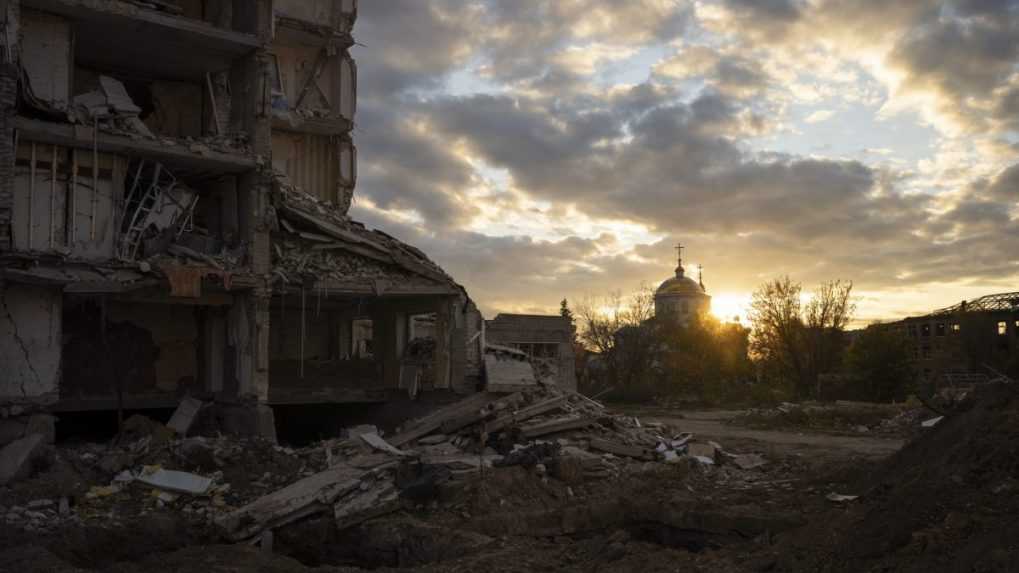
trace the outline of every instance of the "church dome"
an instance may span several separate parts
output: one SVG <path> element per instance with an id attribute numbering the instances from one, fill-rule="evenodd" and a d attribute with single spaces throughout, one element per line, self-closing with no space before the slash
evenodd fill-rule
<path id="1" fill-rule="evenodd" d="M 692 279 L 681 275 L 677 273 L 677 276 L 666 280 L 657 288 L 656 295 L 668 296 L 670 295 L 693 296 L 704 295 L 704 290 L 699 283 Z"/>

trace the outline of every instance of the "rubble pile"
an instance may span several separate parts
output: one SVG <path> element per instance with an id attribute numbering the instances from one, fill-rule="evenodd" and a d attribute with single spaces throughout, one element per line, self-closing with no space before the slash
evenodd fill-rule
<path id="1" fill-rule="evenodd" d="M 619 476 L 627 463 L 690 463 L 698 465 L 730 464 L 746 471 L 767 463 L 758 454 L 736 455 L 725 452 L 716 442 L 697 443 L 690 434 L 680 434 L 661 424 L 644 425 L 634 417 L 612 414 L 603 405 L 578 394 L 540 383 L 531 390 L 509 394 L 478 393 L 405 424 L 395 434 L 384 437 L 372 426 L 349 429 L 346 439 L 326 441 L 314 447 L 325 453 L 326 468 L 216 518 L 215 523 L 234 541 L 252 539 L 270 530 L 313 515 L 331 514 L 340 530 L 433 496 L 437 488 L 455 484 L 459 478 L 509 466 L 524 466 L 540 476 L 552 476 L 570 484 Z"/>
<path id="2" fill-rule="evenodd" d="M 187 397 L 166 425 L 137 414 L 125 421 L 123 431 L 110 444 L 88 443 L 60 446 L 52 469 L 14 485 L 0 506 L 0 519 L 10 528 L 30 533 L 58 533 L 66 528 L 123 528 L 151 516 L 171 515 L 194 526 L 195 531 L 212 531 L 212 540 L 258 544 L 271 549 L 275 534 L 290 538 L 304 527 L 327 519 L 334 531 L 351 531 L 368 520 L 398 511 L 405 517 L 435 511 L 437 521 L 467 519 L 481 510 L 471 496 L 498 496 L 497 504 L 528 507 L 553 492 L 565 492 L 563 499 L 602 495 L 624 476 L 660 471 L 674 481 L 696 467 L 698 476 L 738 489 L 752 486 L 763 477 L 758 469 L 768 462 L 758 454 L 728 454 L 718 443 L 701 441 L 660 423 L 645 424 L 635 417 L 613 413 L 603 405 L 580 394 L 538 381 L 520 392 L 478 392 L 412 420 L 388 434 L 369 424 L 345 429 L 340 436 L 298 448 L 284 447 L 259 438 L 224 437 L 208 426 L 202 402 Z M 499 490 L 501 482 L 513 488 Z"/>

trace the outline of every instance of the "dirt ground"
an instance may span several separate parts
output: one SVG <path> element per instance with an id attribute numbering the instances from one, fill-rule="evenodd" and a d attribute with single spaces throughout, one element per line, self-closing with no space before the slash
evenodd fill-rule
<path id="1" fill-rule="evenodd" d="M 715 440 L 721 443 L 761 448 L 776 455 L 799 455 L 829 458 L 837 461 L 854 456 L 860 456 L 878 459 L 892 454 L 900 449 L 907 442 L 904 438 L 866 435 L 848 436 L 813 430 L 772 430 L 743 427 L 732 422 L 745 412 L 741 410 L 715 410 L 673 411 L 645 408 L 629 408 L 622 411 L 636 415 L 643 421 L 666 423 L 705 438 Z"/>
<path id="2" fill-rule="evenodd" d="M 330 517 L 312 518 L 277 529 L 272 551 L 246 543 L 228 544 L 203 520 L 157 509 L 127 520 L 99 516 L 31 532 L 0 525 L 0 571 L 220 572 L 475 571 L 702 571 L 706 572 L 809 571 L 1016 571 L 1016 541 L 1007 535 L 1019 521 L 1014 501 L 1016 489 L 1017 402 L 1012 389 L 994 398 L 997 405 L 960 413 L 909 444 L 901 437 L 748 428 L 733 424 L 740 411 L 676 411 L 629 409 L 644 424 L 666 423 L 701 440 L 715 441 L 731 454 L 761 454 L 766 464 L 745 470 L 720 457 L 717 464 L 626 461 L 617 476 L 589 480 L 564 468 L 516 466 L 493 468 L 453 480 L 428 499 L 405 500 L 400 511 L 339 531 Z M 265 447 L 255 457 L 235 454 L 248 465 L 280 456 L 273 471 L 298 471 L 282 451 Z M 829 494 L 861 496 L 853 501 L 831 502 Z M 28 481 L 19 492 L 41 495 Z M 970 558 L 948 558 L 956 550 Z"/>

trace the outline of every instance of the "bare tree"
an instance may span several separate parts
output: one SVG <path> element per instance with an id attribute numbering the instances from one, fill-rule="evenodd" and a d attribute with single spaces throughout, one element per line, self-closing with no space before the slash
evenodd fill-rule
<path id="1" fill-rule="evenodd" d="M 822 283 L 805 306 L 801 302 L 802 287 L 786 276 L 761 285 L 754 294 L 749 315 L 753 325 L 751 340 L 751 352 L 760 363 L 768 365 L 793 382 L 798 396 L 802 398 L 812 393 L 816 396 L 820 395 L 819 375 L 833 368 L 838 357 L 843 333 L 856 309 L 850 297 L 853 283 L 839 280 Z"/>
<path id="2" fill-rule="evenodd" d="M 750 342 L 751 355 L 759 363 L 768 365 L 794 380 L 798 387 L 805 376 L 804 356 L 802 352 L 803 324 L 801 318 L 801 285 L 794 282 L 787 276 L 764 283 L 754 292 L 748 316 L 753 326 Z"/>
<path id="3" fill-rule="evenodd" d="M 804 320 L 806 324 L 805 339 L 810 369 L 808 375 L 811 383 L 815 384 L 815 397 L 821 397 L 820 374 L 833 370 L 837 365 L 838 358 L 841 354 L 843 340 L 842 336 L 855 311 L 856 306 L 850 297 L 853 285 L 851 281 L 834 280 L 821 283 L 804 309 Z"/>
<path id="4" fill-rule="evenodd" d="M 609 382 L 625 389 L 633 389 L 648 382 L 653 360 L 654 333 L 646 323 L 654 314 L 654 290 L 643 283 L 638 290 L 625 299 L 618 290 L 600 299 L 585 298 L 573 312 L 578 321 L 580 341 L 589 349 L 599 355 Z"/>

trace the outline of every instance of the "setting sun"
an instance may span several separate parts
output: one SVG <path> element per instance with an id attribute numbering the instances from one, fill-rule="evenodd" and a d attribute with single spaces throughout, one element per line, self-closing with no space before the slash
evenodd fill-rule
<path id="1" fill-rule="evenodd" d="M 750 304 L 751 296 L 746 294 L 722 293 L 713 295 L 711 303 L 711 311 L 714 316 L 720 320 L 725 321 L 735 321 L 746 324 L 747 320 L 747 312 Z"/>

